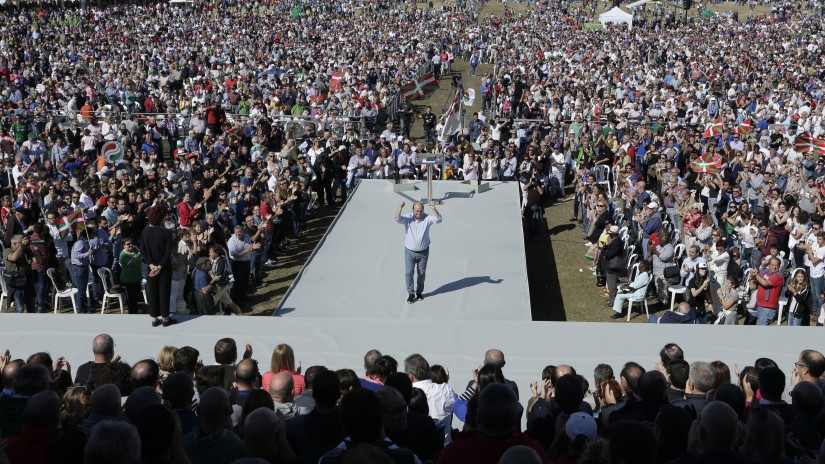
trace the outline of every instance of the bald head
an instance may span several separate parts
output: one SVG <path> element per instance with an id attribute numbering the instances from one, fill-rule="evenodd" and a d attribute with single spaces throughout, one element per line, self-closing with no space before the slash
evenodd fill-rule
<path id="1" fill-rule="evenodd" d="M 270 395 L 275 403 L 280 404 L 292 402 L 293 398 L 294 381 L 291 375 L 285 372 L 282 372 L 275 375 L 270 381 L 269 390 Z"/>
<path id="2" fill-rule="evenodd" d="M 677 312 L 681 314 L 688 314 L 690 310 L 690 306 L 688 302 L 683 302 L 678 305 L 678 307 Z"/>
<path id="3" fill-rule="evenodd" d="M 244 359 L 237 364 L 235 372 L 236 383 L 238 384 L 239 389 L 246 390 L 258 387 L 259 371 L 256 361 L 249 359 Z"/>
<path id="4" fill-rule="evenodd" d="M 573 374 L 575 375 L 576 373 L 574 369 L 570 366 L 568 365 L 559 365 L 556 370 L 557 374 L 557 378 L 567 375 Z"/>
<path id="5" fill-rule="evenodd" d="M 90 407 L 92 413 L 108 417 L 119 417 L 121 413 L 121 393 L 118 387 L 113 384 L 105 384 L 95 389 L 92 393 Z"/>
<path id="6" fill-rule="evenodd" d="M 24 418 L 26 426 L 40 428 L 55 429 L 59 426 L 60 420 L 60 399 L 56 393 L 51 391 L 43 391 L 32 396 L 25 405 Z"/>
<path id="7" fill-rule="evenodd" d="M 720 401 L 712 401 L 703 408 L 700 420 L 700 435 L 701 445 L 703 449 L 727 450 L 732 449 L 735 443 L 739 427 L 738 417 L 732 407 L 727 404 Z"/>
<path id="8" fill-rule="evenodd" d="M 510 448 L 505 452 L 502 455 L 497 464 L 542 464 L 543 462 L 541 458 L 536 451 L 529 447 L 524 445 L 518 445 Z"/>
<path id="9" fill-rule="evenodd" d="M 92 350 L 95 358 L 95 362 L 110 362 L 114 356 L 114 340 L 109 334 L 100 334 L 94 338 Z"/>
<path id="10" fill-rule="evenodd" d="M 14 385 L 14 380 L 17 373 L 20 368 L 24 363 L 24 361 L 20 359 L 15 360 L 11 361 L 3 367 L 2 374 L 2 378 L 3 388 L 12 389 Z"/>
<path id="11" fill-rule="evenodd" d="M 500 369 L 502 369 L 506 364 L 503 352 L 497 349 L 490 349 L 485 353 L 484 362 L 485 365 L 492 365 Z"/>
<path id="12" fill-rule="evenodd" d="M 250 456 L 255 457 L 265 458 L 275 457 L 278 451 L 278 441 L 272 438 L 277 437 L 280 429 L 280 421 L 276 413 L 268 408 L 258 408 L 250 413 L 246 418 L 244 422 L 244 441 Z"/>

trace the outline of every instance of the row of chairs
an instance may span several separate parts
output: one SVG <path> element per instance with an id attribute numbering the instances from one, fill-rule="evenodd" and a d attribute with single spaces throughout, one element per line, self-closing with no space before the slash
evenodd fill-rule
<path id="1" fill-rule="evenodd" d="M 98 274 L 101 279 L 104 290 L 103 301 L 100 314 L 104 314 L 109 307 L 111 300 L 117 300 L 121 314 L 124 314 L 126 295 L 124 290 L 114 290 L 114 281 L 111 269 L 103 267 L 98 269 Z M 54 294 L 53 301 L 53 310 L 55 314 L 62 311 L 62 300 L 68 298 L 72 306 L 74 313 L 77 314 L 78 312 L 74 296 L 78 293 L 79 289 L 75 287 L 69 287 L 61 290 L 58 286 L 55 279 L 55 270 L 51 268 L 47 270 L 47 275 L 52 285 Z M 4 279 L 5 269 L 0 269 L 0 288 L 3 290 L 0 294 L 0 310 L 5 310 L 4 302 L 8 305 L 13 303 L 10 299 L 10 292 Z M 91 299 L 91 291 L 92 283 L 90 282 L 86 289 L 87 299 Z M 145 289 L 145 279 L 142 283 L 142 291 L 145 303 L 148 302 Z"/>

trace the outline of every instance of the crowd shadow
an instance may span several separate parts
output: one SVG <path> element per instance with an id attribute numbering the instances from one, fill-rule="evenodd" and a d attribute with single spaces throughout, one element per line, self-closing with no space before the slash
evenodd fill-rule
<path id="1" fill-rule="evenodd" d="M 461 290 L 478 285 L 485 284 L 500 284 L 504 279 L 493 279 L 489 276 L 477 276 L 473 277 L 467 277 L 442 285 L 425 296 L 432 296 Z"/>

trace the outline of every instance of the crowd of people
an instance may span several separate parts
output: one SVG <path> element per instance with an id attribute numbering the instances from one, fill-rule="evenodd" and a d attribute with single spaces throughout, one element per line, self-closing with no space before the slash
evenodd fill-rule
<path id="1" fill-rule="evenodd" d="M 620 367 L 599 363 L 590 375 L 579 374 L 571 364 L 549 365 L 541 369 L 527 389 L 506 378 L 504 352 L 488 349 L 478 367 L 458 381 L 467 386 L 455 391 L 448 366 L 432 364 L 420 354 L 411 354 L 401 362 L 375 349 L 365 353 L 362 374 L 352 369 L 312 365 L 303 370 L 290 344 L 276 345 L 266 366 L 259 366 L 251 345 L 240 346 L 233 338 L 222 338 L 214 344 L 215 365 L 202 365 L 200 352 L 192 346 L 162 346 L 157 356 L 129 362 L 116 354 L 114 338 L 102 333 L 92 340 L 92 359 L 73 369 L 66 359 L 41 352 L 16 360 L 7 349 L 0 359 L 3 389 L 0 399 L 0 463 L 328 463 L 343 462 L 376 463 L 632 463 L 637 464 L 730 462 L 734 463 L 822 463 L 825 356 L 815 350 L 803 350 L 792 367 L 789 386 L 783 367 L 765 356 L 740 369 L 719 360 L 709 362 L 690 358 L 678 344 L 669 343 L 660 350 L 657 365 L 647 368 L 631 360 Z"/>
<path id="2" fill-rule="evenodd" d="M 452 26 L 477 20 L 477 2 L 451 2 L 440 8 L 417 8 L 414 3 L 317 2 L 300 6 L 224 1 L 214 4 L 188 4 L 181 8 L 162 2 L 7 10 L 0 28 L 0 90 L 4 112 L 0 129 L 2 226 L 4 233 L 4 288 L 16 312 L 51 312 L 51 294 L 71 293 L 74 312 L 85 313 L 104 306 L 105 294 L 121 294 L 130 313 L 152 313 L 152 325 L 173 325 L 175 313 L 245 313 L 249 296 L 307 226 L 307 217 L 320 208 L 340 206 L 358 179 L 418 175 L 413 150 L 424 151 L 422 143 L 410 143 L 411 109 L 404 104 L 395 116 L 389 107 L 398 88 L 426 68 L 448 77 L 454 56 L 483 44 Z M 363 23 L 375 24 L 370 34 L 350 34 Z M 134 23 L 133 17 L 158 17 L 164 21 Z M 171 246 L 150 250 L 160 237 Z M 154 228 L 171 231 L 145 237 Z M 255 16 L 256 27 L 248 26 L 249 15 Z"/>
<path id="3" fill-rule="evenodd" d="M 825 114 L 820 103 L 823 95 L 822 38 L 813 32 L 822 28 L 822 11 L 787 2 L 762 15 L 750 14 L 739 22 L 733 16 L 681 20 L 659 7 L 650 16 L 635 16 L 632 31 L 623 25 L 610 26 L 607 32 L 592 32 L 581 25 L 591 18 L 585 9 L 567 5 L 542 4 L 525 12 L 507 14 L 495 25 L 511 31 L 506 40 L 521 46 L 495 48 L 497 75 L 483 78 L 483 108 L 494 116 L 474 115 L 466 130 L 468 142 L 479 143 L 474 161 L 482 170 L 481 179 L 520 180 L 524 194 L 527 235 L 535 236 L 541 223 L 541 207 L 531 207 L 549 196 L 555 204 L 572 196 L 573 221 L 581 223 L 588 257 L 615 320 L 622 317 L 627 302 L 645 300 L 646 294 L 671 311 L 662 321 L 769 324 L 787 314 L 789 325 L 823 324 L 824 241 L 819 237 L 825 216 L 825 197 L 822 192 Z M 464 177 L 474 162 L 472 156 L 463 164 Z M 674 309 L 676 294 L 688 304 Z M 573 181 L 572 191 L 565 191 L 566 182 Z"/>

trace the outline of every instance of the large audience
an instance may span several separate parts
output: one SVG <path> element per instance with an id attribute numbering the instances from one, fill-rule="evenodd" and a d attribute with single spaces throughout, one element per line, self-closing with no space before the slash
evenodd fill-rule
<path id="1" fill-rule="evenodd" d="M 769 14 L 682 19 L 660 5 L 635 18 L 632 31 L 618 25 L 591 32 L 595 1 L 582 9 L 565 2 L 541 1 L 523 11 L 505 5 L 501 17 L 478 17 L 479 2 L 459 0 L 422 8 L 406 2 L 217 3 L 88 5 L 3 11 L 0 27 L 0 88 L 4 110 L 0 139 L 0 220 L 4 232 L 3 287 L 16 312 L 54 311 L 64 295 L 78 314 L 100 308 L 109 293 L 123 294 L 129 313 L 152 312 L 152 326 L 175 324 L 174 313 L 245 313 L 247 299 L 306 229 L 308 216 L 339 206 L 360 179 L 423 178 L 417 153 L 443 152 L 442 179 L 518 181 L 522 187 L 528 236 L 538 237 L 545 202 L 561 203 L 572 193 L 573 221 L 581 221 L 587 253 L 614 318 L 623 317 L 625 302 L 646 308 L 647 289 L 668 310 L 656 322 L 772 323 L 786 314 L 791 326 L 824 323 L 825 221 L 823 75 L 821 12 L 793 3 L 778 5 Z M 167 346 L 144 360 L 120 360 L 112 337 L 101 333 L 92 343 L 92 360 L 75 368 L 43 351 L 17 360 L 8 352 L 1 358 L 0 463 L 301 462 L 660 463 L 821 461 L 824 357 L 812 349 L 801 352 L 787 388 L 783 367 L 764 357 L 739 370 L 719 361 L 686 360 L 681 348 L 669 343 L 651 371 L 634 362 L 596 367 L 591 379 L 568 365 L 546 366 L 528 390 L 506 379 L 504 353 L 490 349 L 462 392 L 449 387 L 449 370 L 413 353 L 400 361 L 374 350 L 364 356 L 364 373 L 315 365 L 303 369 L 286 343 L 275 348 L 267 366 L 260 369 L 251 349 L 224 338 L 215 344 L 215 366 L 202 366 L 196 348 Z M 476 93 L 481 109 L 456 130 L 441 107 L 415 111 L 396 97 L 399 87 L 430 71 L 447 83 L 455 60 L 495 65 Z M 464 92 L 461 77 L 454 76 L 456 96 Z"/>
<path id="2" fill-rule="evenodd" d="M 693 359 L 678 344 L 668 343 L 659 351 L 656 364 L 648 369 L 632 360 L 618 367 L 599 363 L 591 373 L 578 373 L 572 364 L 549 365 L 537 370 L 528 390 L 507 379 L 505 353 L 491 348 L 467 379 L 451 379 L 449 367 L 431 363 L 420 354 L 411 354 L 402 361 L 373 349 L 364 355 L 363 370 L 313 365 L 304 369 L 290 345 L 278 344 L 261 366 L 251 345 L 240 346 L 232 337 L 214 343 L 214 365 L 203 365 L 199 350 L 190 346 L 163 346 L 156 356 L 140 360 L 120 359 L 112 336 L 102 333 L 92 340 L 90 361 L 73 368 L 66 359 L 41 352 L 16 360 L 8 350 L 0 359 L 3 387 L 0 397 L 0 463 L 322 463 L 339 462 L 380 463 L 632 463 L 636 464 L 729 462 L 750 463 L 822 462 L 825 356 L 814 350 L 802 350 L 793 366 L 781 366 L 764 356 L 741 368 L 718 360 L 710 362 Z M 467 385 L 457 392 L 449 384 Z"/>

